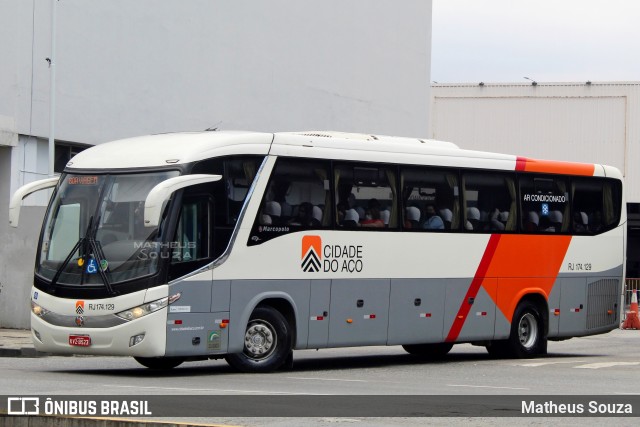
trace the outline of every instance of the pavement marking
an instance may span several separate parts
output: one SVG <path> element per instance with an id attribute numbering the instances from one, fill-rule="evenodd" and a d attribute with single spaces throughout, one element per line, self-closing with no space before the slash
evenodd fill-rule
<path id="1" fill-rule="evenodd" d="M 530 390 L 529 388 L 513 387 L 493 386 L 479 385 L 475 385 L 453 384 L 447 384 L 447 386 L 452 387 L 460 387 L 481 388 L 499 389 L 520 390 Z"/>
<path id="2" fill-rule="evenodd" d="M 145 386 L 123 385 L 102 384 L 103 386 L 108 387 L 126 388 L 149 389 L 160 390 L 183 391 L 193 392 L 198 391 L 216 392 L 235 393 L 265 394 L 288 395 L 331 395 L 327 393 L 306 393 L 286 392 L 258 390 L 221 389 L 208 388 L 204 389 L 187 388 L 173 387 L 165 387 Z"/>
<path id="3" fill-rule="evenodd" d="M 640 365 L 640 362 L 600 362 L 598 363 L 594 363 L 577 366 L 573 368 L 582 369 L 596 369 L 607 368 L 617 366 L 633 366 Z"/>
<path id="4" fill-rule="evenodd" d="M 584 363 L 584 361 L 578 361 L 580 360 L 576 361 L 557 361 L 541 362 L 537 362 L 520 364 L 516 364 L 513 366 L 532 367 L 537 367 L 554 364 L 561 364 L 580 363 Z"/>
<path id="5" fill-rule="evenodd" d="M 308 380 L 329 381 L 333 381 L 352 382 L 368 382 L 367 380 L 353 379 L 342 379 L 328 378 L 306 377 L 285 377 L 289 379 L 300 380 Z"/>

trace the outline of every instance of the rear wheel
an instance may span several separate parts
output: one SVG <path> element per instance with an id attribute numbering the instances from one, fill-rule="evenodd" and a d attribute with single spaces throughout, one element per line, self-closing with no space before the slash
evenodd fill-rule
<path id="1" fill-rule="evenodd" d="M 452 343 L 436 343 L 434 344 L 422 344 L 402 345 L 403 349 L 412 355 L 418 356 L 422 358 L 429 359 L 438 359 L 442 358 L 447 355 L 450 350 L 452 349 L 453 345 Z"/>
<path id="2" fill-rule="evenodd" d="M 261 373 L 274 371 L 286 364 L 290 360 L 289 364 L 293 363 L 291 354 L 292 342 L 290 327 L 283 315 L 272 307 L 257 307 L 252 314 L 246 328 L 244 339 L 244 347 L 242 353 L 226 355 L 226 359 L 229 365 L 242 372 L 254 372 Z"/>
<path id="3" fill-rule="evenodd" d="M 524 301 L 519 304 L 514 314 L 511 326 L 511 330 L 509 338 L 503 341 L 494 341 L 487 349 L 492 356 L 499 357 L 524 358 L 547 354 L 547 340 L 544 329 L 544 320 L 538 307 L 530 301 Z"/>
<path id="4" fill-rule="evenodd" d="M 150 369 L 159 370 L 169 370 L 174 368 L 178 366 L 184 362 L 184 358 L 172 357 L 158 357 L 154 358 L 142 357 L 134 357 L 135 360 L 142 365 Z"/>

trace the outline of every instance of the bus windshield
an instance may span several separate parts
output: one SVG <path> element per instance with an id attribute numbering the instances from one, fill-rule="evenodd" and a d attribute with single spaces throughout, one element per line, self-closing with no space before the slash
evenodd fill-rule
<path id="1" fill-rule="evenodd" d="M 160 182 L 178 175 L 177 170 L 145 173 L 108 175 L 65 174 L 47 212 L 36 268 L 36 273 L 49 281 L 66 285 L 104 285 L 110 288 L 111 284 L 151 275 L 157 272 L 159 253 L 162 247 L 161 232 L 164 223 L 160 223 L 159 227 L 144 227 L 144 204 L 149 191 Z"/>

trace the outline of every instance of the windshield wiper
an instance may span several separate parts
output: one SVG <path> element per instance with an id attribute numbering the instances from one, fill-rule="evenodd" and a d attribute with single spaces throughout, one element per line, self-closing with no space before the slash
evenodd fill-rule
<path id="1" fill-rule="evenodd" d="M 96 269 L 100 276 L 108 292 L 112 295 L 116 294 L 107 275 L 100 264 L 98 260 L 105 259 L 102 249 L 96 241 L 94 236 L 97 232 L 97 226 L 94 228 L 94 217 L 91 216 L 86 230 L 84 236 L 79 239 L 56 272 L 51 281 L 51 288 L 55 287 L 64 269 L 68 266 L 76 251 L 80 250 L 79 259 L 83 259 L 88 263 L 92 257 L 94 262 L 96 262 Z M 80 284 L 84 284 L 85 270 L 87 269 L 82 265 Z M 100 216 L 96 222 L 99 225 Z"/>

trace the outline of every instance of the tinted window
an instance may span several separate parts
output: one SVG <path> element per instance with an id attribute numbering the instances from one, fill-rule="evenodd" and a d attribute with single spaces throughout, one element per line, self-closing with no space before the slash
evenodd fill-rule
<path id="1" fill-rule="evenodd" d="M 596 178 L 577 178 L 573 180 L 572 190 L 573 200 L 573 218 L 571 222 L 571 226 L 574 233 L 579 234 L 596 234 L 611 229 L 619 224 L 621 205 L 621 185 L 620 181 L 610 179 Z"/>
<path id="2" fill-rule="evenodd" d="M 269 240 L 280 235 L 301 230 L 326 228 L 332 226 L 329 162 L 325 161 L 290 158 L 279 158 L 268 183 L 265 194 L 261 203 L 261 208 L 255 221 L 249 245 L 256 244 Z"/>
<path id="3" fill-rule="evenodd" d="M 457 230 L 460 226 L 460 209 L 458 175 L 456 171 L 452 171 L 428 168 L 404 168 L 401 175 L 401 183 L 403 206 L 403 225 L 405 229 L 434 231 Z"/>
<path id="4" fill-rule="evenodd" d="M 516 202 L 516 189 L 513 176 L 494 172 L 463 173 L 464 203 L 463 215 L 464 219 L 464 229 L 469 232 L 494 232 L 515 231 L 517 211 Z"/>
<path id="5" fill-rule="evenodd" d="M 522 217 L 522 231 L 530 233 L 555 233 L 568 232 L 570 223 L 570 200 L 566 177 L 561 176 L 527 175 L 522 174 L 519 179 L 520 187 L 520 197 Z"/>
<path id="6" fill-rule="evenodd" d="M 397 228 L 398 222 L 398 214 L 396 204 L 396 176 L 394 167 L 387 165 L 380 165 L 368 163 L 338 164 L 334 170 L 334 177 L 336 197 L 336 216 L 338 226 L 344 228 L 380 229 Z"/>

